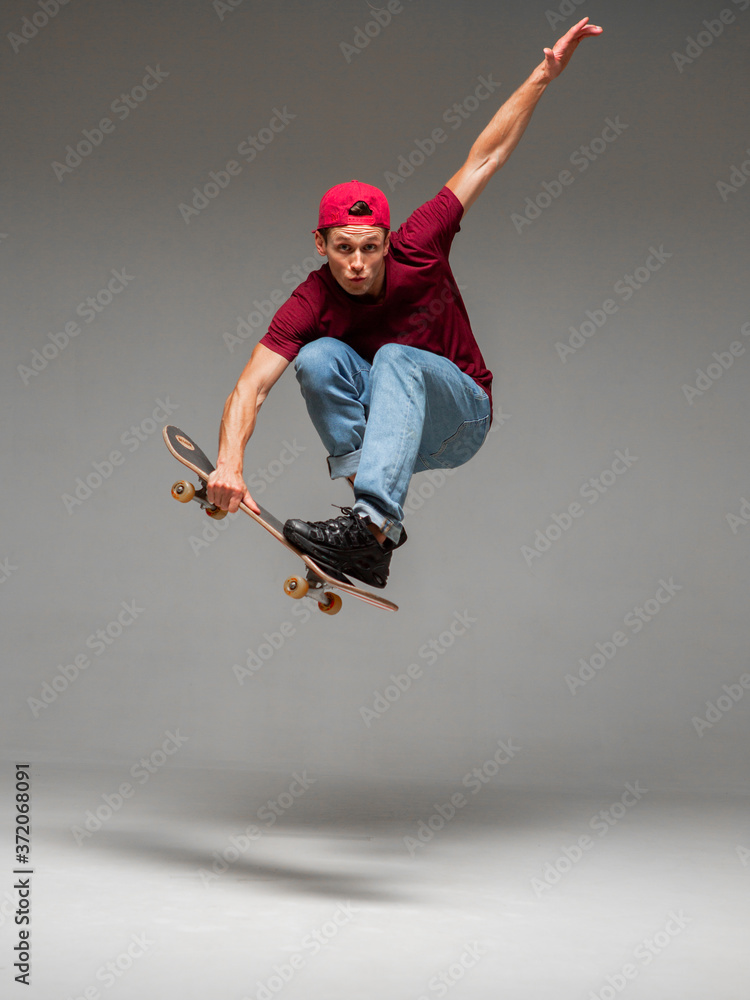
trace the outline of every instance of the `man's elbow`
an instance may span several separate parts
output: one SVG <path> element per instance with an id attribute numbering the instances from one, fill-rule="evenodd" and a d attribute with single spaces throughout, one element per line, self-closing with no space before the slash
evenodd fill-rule
<path id="1" fill-rule="evenodd" d="M 483 191 L 496 171 L 500 166 L 493 155 L 487 155 L 473 164 L 470 170 L 464 172 L 454 190 L 457 196 L 464 206 L 465 212 L 470 207 Z"/>

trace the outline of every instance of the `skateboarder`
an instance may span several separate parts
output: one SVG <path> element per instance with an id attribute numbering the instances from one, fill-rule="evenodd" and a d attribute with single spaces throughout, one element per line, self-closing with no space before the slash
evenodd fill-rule
<path id="1" fill-rule="evenodd" d="M 327 450 L 331 478 L 347 477 L 354 488 L 354 503 L 337 517 L 316 523 L 292 518 L 283 528 L 287 539 L 333 573 L 344 573 L 377 588 L 386 585 L 392 553 L 405 541 L 402 507 L 413 472 L 434 468 L 452 468 L 467 462 L 481 446 L 490 428 L 492 375 L 484 363 L 447 258 L 462 217 L 518 144 L 536 105 L 549 83 L 562 72 L 580 41 L 603 31 L 583 18 L 554 45 L 523 85 L 505 102 L 473 145 L 465 163 L 436 196 L 416 210 L 396 233 L 391 233 L 388 200 L 379 189 L 355 180 L 329 189 L 321 200 L 314 243 L 328 263 L 310 274 L 276 313 L 227 400 L 222 417 L 218 464 L 208 483 L 208 499 L 218 506 L 233 512 L 242 501 L 258 512 L 242 477 L 243 456 L 261 405 L 288 365 L 293 362 L 310 417 Z"/>

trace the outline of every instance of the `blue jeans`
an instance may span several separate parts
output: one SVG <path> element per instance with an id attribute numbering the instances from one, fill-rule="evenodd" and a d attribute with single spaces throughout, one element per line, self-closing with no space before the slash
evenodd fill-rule
<path id="1" fill-rule="evenodd" d="M 431 469 L 454 468 L 468 461 L 483 444 L 490 426 L 490 401 L 483 389 L 447 358 L 400 343 L 386 344 L 377 351 L 371 365 L 340 339 L 322 337 L 304 346 L 295 360 L 295 371 L 312 421 L 327 450 L 331 479 L 356 475 L 354 482 L 355 501 L 353 508 L 395 542 L 399 540 L 409 482 L 413 473 Z"/>

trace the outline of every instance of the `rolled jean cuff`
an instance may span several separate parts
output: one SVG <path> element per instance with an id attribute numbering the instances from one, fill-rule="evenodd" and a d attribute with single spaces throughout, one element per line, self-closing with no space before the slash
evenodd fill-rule
<path id="1" fill-rule="evenodd" d="M 402 525 L 398 522 L 391 519 L 385 516 L 372 505 L 363 500 L 358 499 L 352 507 L 353 512 L 362 516 L 377 528 L 384 533 L 387 538 L 395 544 L 399 542 L 402 531 Z"/>
<path id="2" fill-rule="evenodd" d="M 359 466 L 362 449 L 356 451 L 342 456 L 328 456 L 328 460 L 329 471 L 331 479 L 341 478 L 356 474 Z"/>

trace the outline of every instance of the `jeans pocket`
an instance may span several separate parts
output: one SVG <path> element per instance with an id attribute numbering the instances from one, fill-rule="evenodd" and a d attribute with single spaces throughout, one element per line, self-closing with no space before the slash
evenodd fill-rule
<path id="1" fill-rule="evenodd" d="M 484 442 L 489 431 L 491 417 L 487 416 L 476 420 L 465 421 L 460 425 L 456 432 L 443 442 L 437 452 L 428 456 L 422 456 L 427 468 L 454 468 L 466 463 L 475 455 Z"/>

